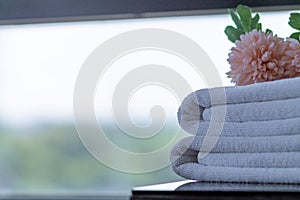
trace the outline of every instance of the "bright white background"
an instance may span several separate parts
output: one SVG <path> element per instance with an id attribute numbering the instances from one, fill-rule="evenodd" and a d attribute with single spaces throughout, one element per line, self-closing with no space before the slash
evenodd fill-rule
<path id="1" fill-rule="evenodd" d="M 198 43 L 208 54 L 215 63 L 225 85 L 231 85 L 225 74 L 230 69 L 226 60 L 233 43 L 228 41 L 224 33 L 224 27 L 233 23 L 228 15 L 209 15 L 207 16 L 146 19 L 72 23 L 40 24 L 34 25 L 0 26 L 0 121 L 5 124 L 16 125 L 27 125 L 39 121 L 48 120 L 52 121 L 61 120 L 72 120 L 72 101 L 73 89 L 76 78 L 82 64 L 89 54 L 100 44 L 111 37 L 126 31 L 142 28 L 161 28 L 176 31 L 185 35 Z M 179 59 L 159 52 L 140 52 L 135 55 L 130 55 L 114 65 L 105 79 L 105 83 L 102 89 L 108 94 L 99 98 L 98 111 L 107 111 L 113 86 L 122 76 L 130 66 L 142 64 L 150 64 L 154 61 L 158 64 L 164 64 L 175 69 L 181 69 L 180 73 L 189 81 L 194 89 L 205 87 L 200 77 L 196 77 L 187 65 L 184 71 L 186 63 Z M 141 118 L 151 103 L 165 105 L 167 112 L 176 113 L 179 102 L 167 92 L 158 87 L 149 87 L 142 91 L 137 92 L 130 105 L 131 115 Z M 287 25 L 289 12 L 261 13 L 261 21 L 264 29 L 269 28 L 283 38 L 289 35 L 294 31 Z M 159 96 L 160 98 L 152 99 L 146 98 L 146 94 L 153 96 Z"/>

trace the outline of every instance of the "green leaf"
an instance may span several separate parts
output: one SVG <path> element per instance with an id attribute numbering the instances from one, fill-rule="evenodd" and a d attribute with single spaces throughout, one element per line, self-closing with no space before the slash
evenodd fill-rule
<path id="1" fill-rule="evenodd" d="M 239 18 L 232 9 L 229 9 L 228 11 L 231 16 L 232 19 L 237 27 L 237 29 L 241 30 L 244 28 L 242 26 Z"/>
<path id="2" fill-rule="evenodd" d="M 244 32 L 250 32 L 251 30 L 251 20 L 252 22 L 251 12 L 250 8 L 248 6 L 240 5 L 237 8 L 237 12 L 240 17 L 241 22 Z"/>
<path id="3" fill-rule="evenodd" d="M 291 13 L 290 16 L 288 24 L 293 28 L 299 30 L 300 30 L 300 13 Z"/>
<path id="4" fill-rule="evenodd" d="M 269 33 L 273 33 L 273 31 L 269 29 L 266 29 L 265 33 L 268 34 Z"/>
<path id="5" fill-rule="evenodd" d="M 224 31 L 230 41 L 234 43 L 236 40 L 240 40 L 240 35 L 245 33 L 237 29 L 232 26 L 228 26 L 224 29 L 226 30 Z"/>
<path id="6" fill-rule="evenodd" d="M 299 36 L 300 38 L 300 32 L 296 32 L 292 34 L 291 33 L 290 38 L 293 38 L 299 41 L 300 41 Z"/>
<path id="7" fill-rule="evenodd" d="M 257 25 L 260 18 L 259 14 L 257 14 L 252 18 L 251 23 L 251 28 L 252 30 L 257 28 Z"/>
<path id="8" fill-rule="evenodd" d="M 261 31 L 262 29 L 262 25 L 263 24 L 259 23 L 256 25 L 256 29 Z"/>
<path id="9" fill-rule="evenodd" d="M 262 26 L 259 22 L 260 18 L 259 14 L 255 14 L 255 15 L 252 19 L 252 16 L 251 9 L 247 6 L 242 5 L 238 5 L 236 12 L 234 10 L 230 9 L 228 11 L 230 15 L 236 26 L 236 28 L 232 26 L 227 26 L 225 30 L 225 32 L 227 36 L 230 41 L 235 42 L 236 40 L 240 40 L 240 35 L 243 34 L 247 33 L 253 30 L 253 29 L 262 30 Z"/>

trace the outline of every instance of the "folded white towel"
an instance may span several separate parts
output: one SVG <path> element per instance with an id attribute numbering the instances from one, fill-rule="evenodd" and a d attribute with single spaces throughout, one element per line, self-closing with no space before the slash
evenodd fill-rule
<path id="1" fill-rule="evenodd" d="M 231 104 L 235 104 L 253 102 L 280 100 L 300 97 L 300 77 L 295 78 L 291 78 L 279 80 L 268 82 L 259 83 L 243 86 L 238 86 L 222 87 L 209 89 L 205 89 L 199 90 L 195 92 L 198 100 L 198 104 L 202 107 L 210 107 L 214 105 Z"/>
<path id="2" fill-rule="evenodd" d="M 197 134 L 191 143 L 190 148 L 197 151 L 201 151 L 205 152 L 207 150 L 213 153 L 256 153 L 279 152 L 293 152 L 300 151 L 300 134 L 295 135 L 274 136 L 252 137 L 228 137 L 208 136 L 204 137 Z M 212 142 L 217 141 L 213 147 Z"/>
<path id="3" fill-rule="evenodd" d="M 258 168 L 283 168 L 300 167 L 300 152 L 272 152 L 270 153 L 210 153 L 203 156 L 199 152 L 198 157 L 198 163 L 207 166 L 211 166 L 234 167 Z"/>
<path id="4" fill-rule="evenodd" d="M 202 119 L 205 121 L 222 121 L 237 122 L 260 121 L 266 121 L 273 120 L 286 119 L 300 117 L 300 98 L 291 98 L 293 99 L 278 100 L 259 102 L 255 102 L 235 104 L 218 105 L 213 107 L 205 108 L 202 113 Z M 224 120 L 218 117 L 214 120 L 212 117 L 213 112 L 215 112 L 215 115 L 220 116 L 224 114 L 224 110 L 226 112 Z"/>
<path id="5" fill-rule="evenodd" d="M 209 128 L 213 130 L 211 135 L 215 135 L 212 133 L 217 133 L 218 128 L 222 126 L 222 131 L 221 133 L 222 137 L 246 137 L 261 136 L 292 135 L 300 133 L 300 118 L 293 118 L 289 119 L 276 120 L 262 121 L 237 122 L 224 122 L 226 123 L 218 122 L 206 122 L 197 120 L 193 120 L 183 124 L 181 124 L 183 129 L 189 133 L 193 134 L 197 134 L 201 136 L 205 136 Z M 215 134 L 218 135 L 220 134 Z"/>
<path id="6" fill-rule="evenodd" d="M 209 126 L 213 128 L 210 132 L 210 135 L 219 135 L 223 128 L 237 127 L 237 131 L 241 134 L 245 131 L 246 136 L 254 126 L 254 135 L 260 132 L 265 136 L 274 131 L 268 131 L 267 128 L 275 125 L 273 130 L 280 126 L 275 122 L 269 122 L 273 120 L 287 120 L 291 118 L 300 118 L 300 86 L 300 78 L 293 78 L 276 81 L 256 84 L 245 86 L 238 86 L 207 89 L 199 90 L 187 96 L 182 103 L 178 111 L 178 118 L 180 126 L 185 130 L 193 134 L 202 130 L 203 128 L 207 130 Z M 292 120 L 286 123 L 292 122 L 291 127 L 295 125 L 299 127 L 299 121 L 295 120 Z M 229 122 L 248 122 L 243 124 L 226 124 Z M 210 125 L 211 122 L 223 121 L 227 121 L 224 123 L 217 123 Z M 288 129 L 284 134 L 291 134 Z M 252 123 L 252 121 L 259 123 L 257 125 Z M 263 131 L 262 127 L 266 127 Z"/>
<path id="7" fill-rule="evenodd" d="M 198 158 L 199 152 L 189 148 L 193 140 L 193 137 L 189 137 L 183 139 L 176 145 L 172 149 L 170 154 L 170 158 L 172 162 L 172 167 L 175 172 L 179 175 L 185 178 L 195 180 L 206 181 L 229 182 L 250 182 L 273 183 L 300 183 L 300 168 L 296 167 L 283 168 L 281 167 L 266 167 L 268 168 L 260 167 L 235 167 L 213 166 L 206 166 L 198 162 Z"/>

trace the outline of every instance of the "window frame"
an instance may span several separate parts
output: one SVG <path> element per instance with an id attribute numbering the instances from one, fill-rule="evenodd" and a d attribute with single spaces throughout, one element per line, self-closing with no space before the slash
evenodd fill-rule
<path id="1" fill-rule="evenodd" d="M 78 21 L 103 20 L 123 19 L 179 16 L 185 16 L 209 14 L 217 14 L 226 13 L 228 8 L 233 8 L 240 4 L 244 4 L 249 6 L 255 11 L 266 11 L 285 10 L 300 9 L 300 4 L 299 0 L 263 0 L 226 0 L 228 1 L 220 0 L 137 0 L 8 0 L 0 0 L 0 25 L 26 24 L 39 23 L 65 22 Z"/>

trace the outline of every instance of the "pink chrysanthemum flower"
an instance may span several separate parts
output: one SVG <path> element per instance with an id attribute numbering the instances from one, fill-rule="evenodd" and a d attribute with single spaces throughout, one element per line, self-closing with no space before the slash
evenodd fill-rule
<path id="1" fill-rule="evenodd" d="M 289 77 L 286 67 L 286 60 L 282 59 L 285 55 L 286 51 L 289 47 L 288 43 L 284 41 L 284 39 L 275 36 L 271 33 L 266 33 L 254 30 L 250 32 L 240 36 L 241 40 L 235 42 L 236 46 L 231 49 L 228 60 L 231 70 L 228 74 L 228 78 L 232 78 L 232 82 L 236 83 L 236 85 L 246 85 L 259 82 L 271 81 L 275 80 Z"/>
<path id="2" fill-rule="evenodd" d="M 285 52 L 285 56 L 282 58 L 283 60 L 286 64 L 286 74 L 290 77 L 296 77 L 300 76 L 300 45 L 299 41 L 291 38 L 290 38 L 286 41 L 288 44 L 288 48 Z"/>

